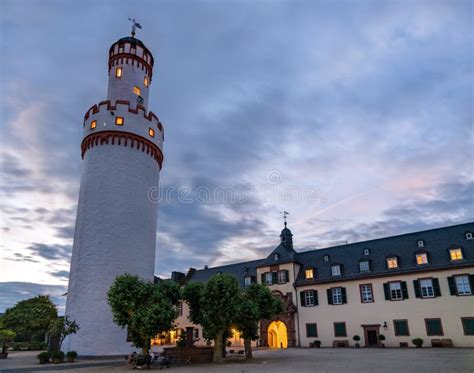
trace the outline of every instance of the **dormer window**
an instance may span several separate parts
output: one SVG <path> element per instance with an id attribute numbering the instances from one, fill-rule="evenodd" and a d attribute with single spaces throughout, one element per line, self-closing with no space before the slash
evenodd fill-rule
<path id="1" fill-rule="evenodd" d="M 274 255 L 274 260 L 277 261 L 279 260 L 279 254 L 277 253 L 275 254 Z"/>
<path id="2" fill-rule="evenodd" d="M 418 240 L 417 245 L 418 243 L 418 248 L 424 248 L 425 246 L 425 244 L 423 240 Z"/>
<path id="3" fill-rule="evenodd" d="M 363 253 L 365 256 L 369 256 L 370 254 L 370 249 L 366 248 L 365 248 L 363 252 Z"/>
<path id="4" fill-rule="evenodd" d="M 246 286 L 250 286 L 252 283 L 252 278 L 250 276 L 246 276 L 245 278 L 244 276 L 244 285 Z"/>
<path id="5" fill-rule="evenodd" d="M 418 253 L 420 254 L 416 254 L 416 261 L 417 265 L 421 265 L 428 264 L 428 257 L 427 253 Z"/>
<path id="6" fill-rule="evenodd" d="M 359 271 L 362 272 L 366 272 L 370 271 L 370 262 L 367 260 L 361 260 L 359 263 Z"/>
<path id="7" fill-rule="evenodd" d="M 473 233 L 471 232 L 467 232 L 465 235 L 466 240 L 473 240 L 474 238 Z"/>
<path id="8" fill-rule="evenodd" d="M 398 258 L 396 257 L 391 257 L 387 258 L 387 268 L 392 269 L 394 269 L 398 268 Z"/>
<path id="9" fill-rule="evenodd" d="M 121 78 L 122 76 L 122 69 L 121 67 L 117 67 L 115 70 L 115 77 L 117 78 Z"/>
<path id="10" fill-rule="evenodd" d="M 324 255 L 323 258 L 323 260 L 327 262 L 328 260 L 329 262 L 330 257 L 329 259 L 329 255 Z"/>
<path id="11" fill-rule="evenodd" d="M 308 280 L 312 280 L 314 277 L 314 273 L 313 268 L 310 268 L 305 270 L 305 279 Z"/>
<path id="12" fill-rule="evenodd" d="M 449 250 L 450 254 L 450 259 L 451 261 L 455 261 L 462 260 L 463 258 L 463 256 L 462 249 L 458 248 L 454 249 L 451 249 Z"/>
<path id="13" fill-rule="evenodd" d="M 332 265 L 331 268 L 331 272 L 332 276 L 340 276 L 341 274 L 341 266 L 337 264 L 338 265 Z"/>

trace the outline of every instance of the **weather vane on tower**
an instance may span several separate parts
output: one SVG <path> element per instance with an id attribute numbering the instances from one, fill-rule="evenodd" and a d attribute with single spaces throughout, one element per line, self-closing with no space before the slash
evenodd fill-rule
<path id="1" fill-rule="evenodd" d="M 141 29 L 142 29 L 142 26 L 134 19 L 128 18 L 129 21 L 132 22 L 132 31 L 131 33 L 132 37 L 135 37 L 136 32 L 136 28 Z"/>
<path id="2" fill-rule="evenodd" d="M 289 212 L 285 211 L 281 212 L 279 212 L 283 215 L 284 221 L 285 228 L 287 225 L 287 215 L 289 215 Z"/>

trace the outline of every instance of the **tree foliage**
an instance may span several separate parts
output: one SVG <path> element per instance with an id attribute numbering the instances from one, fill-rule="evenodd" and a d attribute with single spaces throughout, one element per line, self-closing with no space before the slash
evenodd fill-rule
<path id="1" fill-rule="evenodd" d="M 246 354 L 248 358 L 252 357 L 251 344 L 251 340 L 257 340 L 258 338 L 259 321 L 263 319 L 270 319 L 276 314 L 282 312 L 284 308 L 284 304 L 278 297 L 274 296 L 268 288 L 260 284 L 253 284 L 243 290 L 242 291 L 238 315 L 235 325 L 240 332 L 244 341 Z"/>
<path id="2" fill-rule="evenodd" d="M 77 333 L 80 328 L 79 327 L 75 320 L 72 320 L 67 316 L 63 317 L 59 317 L 51 322 L 49 326 L 48 331 L 51 336 L 59 338 L 59 351 L 61 351 L 61 347 L 64 340 L 66 336 Z"/>
<path id="3" fill-rule="evenodd" d="M 113 319 L 115 323 L 123 328 L 127 328 L 129 335 L 135 347 L 141 348 L 145 354 L 150 347 L 150 340 L 157 335 L 170 330 L 173 326 L 173 322 L 177 316 L 176 307 L 180 297 L 179 289 L 176 283 L 169 281 L 163 281 L 156 283 L 143 281 L 137 276 L 126 274 L 116 278 L 108 292 L 108 302 L 112 309 Z"/>
<path id="4" fill-rule="evenodd" d="M 2 318 L 3 323 L 5 328 L 15 331 L 19 335 L 23 337 L 27 341 L 31 342 L 33 334 L 41 334 L 44 338 L 44 335 L 48 329 L 50 323 L 57 318 L 57 310 L 55 306 L 51 301 L 47 295 L 41 295 L 36 297 L 18 302 L 15 306 L 6 310 Z"/>

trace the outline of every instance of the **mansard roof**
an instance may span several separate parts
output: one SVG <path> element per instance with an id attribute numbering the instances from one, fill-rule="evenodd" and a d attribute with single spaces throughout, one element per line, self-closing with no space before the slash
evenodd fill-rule
<path id="1" fill-rule="evenodd" d="M 251 261 L 198 270 L 189 279 L 193 281 L 206 281 L 218 272 L 234 274 L 243 287 L 245 275 L 256 276 L 257 267 L 260 267 L 291 262 L 296 262 L 301 265 L 295 285 L 300 285 L 382 276 L 427 270 L 431 270 L 474 265 L 474 240 L 466 239 L 466 232 L 474 233 L 474 222 L 428 230 L 354 243 L 302 252 L 296 252 L 291 245 L 283 242 L 278 245 L 267 258 Z M 463 248 L 464 260 L 457 262 L 450 262 L 449 248 Z M 428 253 L 429 263 L 425 265 L 417 265 L 415 254 L 421 251 Z M 387 269 L 386 258 L 396 256 L 400 265 L 398 269 Z M 370 260 L 370 271 L 360 273 L 358 263 L 362 260 Z M 304 273 L 305 268 L 315 268 L 315 278 L 310 281 L 305 280 Z M 335 264 L 341 265 L 341 276 L 331 276 L 331 267 Z M 423 248 L 418 246 L 418 241 L 423 241 Z M 364 254 L 364 249 L 369 249 L 369 255 Z M 324 260 L 325 255 L 329 256 L 329 261 Z M 275 261 L 275 254 L 279 255 Z"/>

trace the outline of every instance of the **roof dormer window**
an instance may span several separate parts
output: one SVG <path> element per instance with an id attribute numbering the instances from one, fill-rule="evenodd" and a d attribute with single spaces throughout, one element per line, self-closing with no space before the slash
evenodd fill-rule
<path id="1" fill-rule="evenodd" d="M 428 264 L 428 257 L 427 253 L 420 253 L 416 254 L 416 261 L 417 265 L 421 265 Z"/>
<path id="2" fill-rule="evenodd" d="M 455 261 L 462 260 L 463 258 L 463 253 L 461 248 L 457 248 L 455 249 L 451 249 L 449 250 L 450 254 L 450 257 L 451 261 Z"/>
<path id="3" fill-rule="evenodd" d="M 473 233 L 471 232 L 466 232 L 465 236 L 466 240 L 473 240 L 474 238 Z"/>
<path id="4" fill-rule="evenodd" d="M 331 266 L 331 272 L 332 276 L 340 276 L 341 274 L 341 266 L 338 264 L 336 264 Z"/>
<path id="5" fill-rule="evenodd" d="M 370 271 L 370 264 L 369 260 L 363 260 L 359 261 L 359 271 L 362 272 L 366 272 Z"/>
<path id="6" fill-rule="evenodd" d="M 310 280 L 314 279 L 314 272 L 313 268 L 309 268 L 305 270 L 305 278 L 306 280 Z"/>
<path id="7" fill-rule="evenodd" d="M 363 252 L 363 253 L 365 256 L 369 256 L 370 254 L 370 249 L 366 248 L 365 248 Z"/>
<path id="8" fill-rule="evenodd" d="M 324 255 L 323 258 L 323 260 L 327 262 L 327 260 L 328 262 L 330 258 L 329 255 Z"/>
<path id="9" fill-rule="evenodd" d="M 425 246 L 425 244 L 423 240 L 418 240 L 417 244 L 418 246 L 418 248 L 424 248 Z"/>
<path id="10" fill-rule="evenodd" d="M 398 262 L 398 258 L 396 257 L 390 257 L 388 258 L 387 259 L 387 268 L 390 269 L 395 269 L 399 267 Z"/>
<path id="11" fill-rule="evenodd" d="M 274 260 L 277 261 L 278 261 L 280 256 L 279 255 L 277 252 L 275 255 L 274 253 Z"/>

